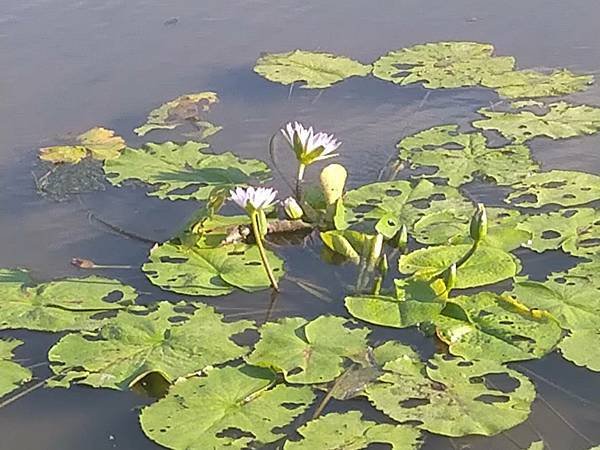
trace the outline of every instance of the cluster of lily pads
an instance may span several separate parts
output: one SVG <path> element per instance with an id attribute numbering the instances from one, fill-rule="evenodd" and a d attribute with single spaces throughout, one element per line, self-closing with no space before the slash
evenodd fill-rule
<path id="1" fill-rule="evenodd" d="M 24 270 L 0 270 L 0 330 L 19 329 L 65 333 L 47 355 L 54 373 L 47 387 L 68 387 L 75 384 L 123 391 L 157 375 L 170 385 L 167 394 L 140 412 L 140 424 L 149 439 L 173 449 L 250 448 L 280 441 L 284 450 L 364 448 L 373 443 L 387 443 L 395 449 L 419 448 L 423 431 L 446 436 L 495 435 L 526 421 L 536 395 L 533 383 L 506 363 L 536 359 L 558 350 L 565 359 L 595 372 L 600 372 L 600 211 L 600 176 L 582 172 L 539 169 L 526 143 L 536 137 L 563 139 L 600 132 L 600 108 L 561 101 L 547 103 L 531 99 L 583 91 L 593 78 L 561 69 L 548 74 L 515 68 L 514 58 L 494 56 L 491 45 L 466 42 L 428 43 L 391 52 L 369 65 L 327 53 L 302 51 L 261 56 L 254 70 L 269 80 L 285 84 L 303 82 L 305 88 L 325 88 L 348 77 L 372 75 L 400 85 L 419 83 L 430 89 L 482 86 L 514 101 L 503 109 L 483 108 L 471 131 L 447 123 L 400 139 L 394 178 L 346 190 L 347 170 L 335 163 L 322 169 L 319 186 L 306 185 L 303 172 L 315 163 L 334 156 L 340 144 L 334 137 L 294 123 L 282 129 L 282 137 L 299 163 L 294 194 L 279 207 L 275 192 L 266 185 L 271 173 L 265 162 L 240 158 L 232 153 L 211 153 L 205 139 L 221 129 L 205 118 L 218 96 L 210 92 L 183 95 L 157 108 L 135 132 L 141 137 L 155 130 L 189 129 L 195 141 L 152 143 L 133 149 L 110 130 L 95 127 L 64 145 L 42 149 L 39 157 L 59 169 L 93 159 L 99 161 L 109 183 L 120 187 L 133 180 L 151 186 L 150 195 L 169 200 L 196 200 L 204 203 L 186 227 L 172 239 L 154 246 L 141 270 L 161 289 L 191 296 L 223 296 L 237 289 L 249 292 L 270 288 L 283 291 L 284 262 L 269 246 L 270 236 L 300 231 L 318 235 L 327 254 L 356 266 L 357 279 L 343 301 L 350 316 L 289 317 L 260 324 L 247 320 L 231 321 L 207 305 L 196 301 L 158 301 L 148 307 L 136 304 L 136 290 L 115 280 L 94 276 L 36 284 Z M 530 281 L 515 251 L 522 247 L 538 252 L 554 250 L 580 258 L 568 271 L 547 274 L 546 281 Z M 393 340 L 377 344 L 369 339 L 374 325 L 392 328 L 415 327 L 439 343 L 439 352 L 425 359 L 409 346 Z M 31 381 L 32 372 L 13 361 L 12 352 L 21 342 L 0 339 L 0 397 Z M 474 179 L 506 187 L 505 207 L 476 206 L 463 191 Z M 343 400 L 362 398 L 388 418 L 383 424 L 364 419 L 360 411 L 326 412 L 330 400 Z M 222 208 L 230 199 L 244 209 L 244 215 L 223 215 Z M 506 140 L 503 146 L 490 145 L 491 132 Z"/>

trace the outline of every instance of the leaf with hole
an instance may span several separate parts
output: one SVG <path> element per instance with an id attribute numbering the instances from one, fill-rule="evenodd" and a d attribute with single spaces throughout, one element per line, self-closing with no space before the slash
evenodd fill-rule
<path id="1" fill-rule="evenodd" d="M 269 288 L 271 285 L 261 261 L 257 245 L 237 244 L 224 245 L 213 248 L 183 245 L 174 241 L 170 241 L 157 246 L 151 250 L 148 261 L 142 267 L 150 281 L 163 289 L 183 294 L 194 295 L 216 296 L 229 294 L 237 288 L 250 292 Z M 267 249 L 267 257 L 276 278 L 280 279 L 283 275 L 283 261 Z"/>
<path id="2" fill-rule="evenodd" d="M 534 174 L 513 185 L 514 191 L 508 195 L 505 201 L 519 207 L 540 207 L 550 204 L 555 204 L 568 207 L 582 205 L 600 199 L 600 176 L 582 172 L 551 170 L 551 171 Z"/>
<path id="3" fill-rule="evenodd" d="M 265 54 L 259 58 L 254 68 L 255 72 L 271 81 L 287 85 L 298 82 L 304 82 L 302 88 L 325 88 L 352 76 L 367 76 L 371 71 L 371 66 L 363 64 L 349 58 L 328 53 L 299 50 L 295 50 L 287 53 L 281 53 Z"/>
<path id="4" fill-rule="evenodd" d="M 372 404 L 378 409 L 398 422 L 415 421 L 418 428 L 437 434 L 455 437 L 473 434 L 491 436 L 511 428 L 525 421 L 529 415 L 535 395 L 534 386 L 525 376 L 494 361 L 467 361 L 457 358 L 446 358 L 441 355 L 435 355 L 426 365 L 417 360 L 404 357 L 387 363 L 384 368 L 386 371 L 377 382 L 367 387 L 366 394 Z M 506 378 L 509 386 L 496 386 L 490 382 L 497 377 Z"/>
<path id="5" fill-rule="evenodd" d="M 202 92 L 183 95 L 164 104 L 150 112 L 146 122 L 142 125 L 134 130 L 137 135 L 142 136 L 153 130 L 162 129 L 172 130 L 186 123 L 190 124 L 197 128 L 200 132 L 199 137 L 203 139 L 219 131 L 222 128 L 213 124 L 205 120 L 205 115 L 213 105 L 219 102 L 217 94 L 213 92 Z"/>
<path id="6" fill-rule="evenodd" d="M 142 410 L 140 421 L 143 431 L 150 439 L 167 448 L 175 449 L 202 450 L 227 448 L 233 450 L 265 445 L 285 436 L 278 430 L 288 425 L 298 416 L 304 412 L 314 399 L 314 394 L 309 387 L 291 387 L 281 384 L 276 384 L 276 376 L 271 370 L 249 366 L 240 366 L 210 370 L 205 377 L 193 377 L 176 384 L 171 388 L 167 396 Z"/>
<path id="7" fill-rule="evenodd" d="M 313 420 L 304 425 L 297 430 L 303 439 L 296 441 L 286 441 L 283 450 L 356 450 L 365 449 L 372 444 L 389 444 L 392 450 L 407 450 L 420 448 L 421 440 L 419 431 L 408 425 L 379 424 L 362 418 L 362 413 L 358 411 L 349 411 L 345 413 L 331 413 Z"/>
<path id="8" fill-rule="evenodd" d="M 182 144 L 168 142 L 160 144 L 150 143 L 140 149 L 126 148 L 118 159 L 105 161 L 104 169 L 107 179 L 114 185 L 119 186 L 123 182 L 129 180 L 138 180 L 152 186 L 153 190 L 148 194 L 163 199 L 175 200 L 180 199 L 206 200 L 215 188 L 229 189 L 239 185 L 263 181 L 269 178 L 269 168 L 264 162 L 253 159 L 247 160 L 241 159 L 229 152 L 218 154 L 203 153 L 202 149 L 208 148 L 208 144 L 190 141 Z"/>
<path id="9" fill-rule="evenodd" d="M 22 341 L 16 340 L 0 339 L 0 398 L 18 388 L 25 383 L 31 380 L 32 374 L 30 370 L 12 361 L 13 357 L 13 350 L 22 344 Z"/>
<path id="10" fill-rule="evenodd" d="M 522 360 L 537 359 L 552 351 L 562 336 L 562 330 L 556 322 L 546 316 L 538 317 L 530 311 L 524 310 L 508 297 L 488 292 L 482 292 L 471 296 L 460 296 L 451 298 L 442 313 L 434 320 L 437 336 L 449 346 L 450 353 L 472 360 L 488 359 L 503 363 Z"/>
<path id="11" fill-rule="evenodd" d="M 286 382 L 303 384 L 322 383 L 333 380 L 342 373 L 345 361 L 355 359 L 367 352 L 367 337 L 370 331 L 365 328 L 347 327 L 353 322 L 346 318 L 331 316 L 322 316 L 309 322 L 305 319 L 297 317 L 290 317 L 282 319 L 276 322 L 266 323 L 259 329 L 260 339 L 256 345 L 254 350 L 246 359 L 249 364 L 272 368 L 277 371 L 282 372 Z"/>
<path id="12" fill-rule="evenodd" d="M 516 275 L 520 269 L 520 264 L 514 256 L 498 248 L 485 246 L 480 246 L 468 260 L 457 269 L 457 279 L 455 288 L 462 289 L 492 284 L 496 283 Z M 430 279 L 439 275 L 454 263 L 458 262 L 471 248 L 471 244 L 462 244 L 458 245 L 429 247 L 417 250 L 405 255 L 400 259 L 399 268 L 400 272 L 406 274 L 415 274 L 415 276 Z"/>
<path id="13" fill-rule="evenodd" d="M 115 280 L 94 276 L 83 278 L 69 278 L 36 285 L 25 270 L 0 269 L 0 293 L 2 297 L 0 304 L 0 329 L 23 329 L 54 332 L 72 330 L 90 330 L 98 328 L 105 323 L 101 313 L 115 312 L 124 309 L 135 301 L 137 295 L 134 289 Z"/>
<path id="14" fill-rule="evenodd" d="M 52 370 L 57 374 L 71 381 L 90 386 L 123 390 L 131 387 L 149 374 L 157 373 L 170 383 L 213 365 L 221 364 L 240 357 L 247 353 L 247 348 L 236 344 L 230 337 L 254 327 L 250 321 L 223 322 L 223 316 L 215 312 L 212 307 L 199 303 L 193 304 L 190 312 L 184 311 L 185 303 L 173 305 L 167 302 L 159 302 L 147 314 L 122 312 L 95 333 L 68 334 L 50 349 L 49 354 Z"/>
<path id="15" fill-rule="evenodd" d="M 441 178 L 446 179 L 449 185 L 457 187 L 463 184 L 471 182 L 474 178 L 479 177 L 492 180 L 499 185 L 511 184 L 524 178 L 538 170 L 537 164 L 532 160 L 529 149 L 522 145 L 509 145 L 502 147 L 489 147 L 486 138 L 483 134 L 475 132 L 469 133 L 458 133 L 458 125 L 445 125 L 431 128 L 405 138 L 398 143 L 400 158 L 408 160 L 412 168 L 418 168 L 436 166 L 437 170 L 433 173 L 421 176 L 429 178 Z"/>
<path id="16" fill-rule="evenodd" d="M 500 74 L 491 74 L 486 76 L 482 83 L 483 86 L 493 88 L 498 92 L 500 96 L 507 98 L 526 98 L 559 96 L 585 90 L 589 85 L 593 83 L 593 76 L 589 75 L 577 75 L 567 69 L 555 70 L 548 74 L 532 70 L 525 70 L 511 71 Z"/>
<path id="17" fill-rule="evenodd" d="M 487 108 L 480 109 L 479 113 L 487 118 L 471 123 L 474 127 L 486 130 L 495 130 L 508 139 L 518 144 L 522 143 L 536 137 L 544 136 L 553 139 L 562 139 L 585 135 L 593 134 L 600 131 L 600 108 L 586 105 L 573 105 L 563 101 L 555 103 L 547 104 L 544 114 L 537 114 L 528 110 L 506 111 L 494 111 Z"/>

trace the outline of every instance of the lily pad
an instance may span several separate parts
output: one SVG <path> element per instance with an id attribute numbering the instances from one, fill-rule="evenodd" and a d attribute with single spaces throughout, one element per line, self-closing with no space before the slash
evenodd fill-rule
<path id="1" fill-rule="evenodd" d="M 496 75 L 492 74 L 486 77 L 482 84 L 487 87 L 495 88 L 500 96 L 507 98 L 526 98 L 559 96 L 585 90 L 589 85 L 593 83 L 593 76 L 589 75 L 577 75 L 566 69 L 560 69 L 547 74 L 532 70 L 528 70 L 512 71 Z"/>
<path id="2" fill-rule="evenodd" d="M 31 380 L 32 376 L 31 371 L 12 361 L 14 349 L 23 343 L 18 340 L 12 340 L 0 339 L 0 398 L 18 388 L 24 383 Z"/>
<path id="3" fill-rule="evenodd" d="M 357 265 L 360 261 L 360 257 L 366 238 L 365 234 L 357 231 L 347 230 L 337 231 L 339 230 L 333 230 L 331 231 L 321 232 L 320 235 L 321 239 L 325 246 L 334 252 L 348 259 Z"/>
<path id="4" fill-rule="evenodd" d="M 155 247 L 151 250 L 148 261 L 142 267 L 150 281 L 163 289 L 183 294 L 194 295 L 216 296 L 229 294 L 236 288 L 250 292 L 270 288 L 270 283 L 261 261 L 257 245 L 236 244 L 224 245 L 213 248 L 205 248 L 180 244 L 175 241 L 170 241 Z M 267 250 L 267 257 L 276 278 L 280 279 L 283 275 L 283 261 L 273 253 Z"/>
<path id="5" fill-rule="evenodd" d="M 472 296 L 460 296 L 452 298 L 442 312 L 435 320 L 437 336 L 449 346 L 450 353 L 472 360 L 487 359 L 504 363 L 514 361 L 537 359 L 552 351 L 562 337 L 562 330 L 556 322 L 546 316 L 538 317 L 526 310 L 520 308 L 504 296 L 488 292 L 482 292 Z"/>
<path id="6" fill-rule="evenodd" d="M 564 358 L 579 366 L 585 367 L 590 370 L 600 372 L 600 329 L 591 329 L 587 330 L 573 330 L 559 345 L 560 350 Z"/>
<path id="7" fill-rule="evenodd" d="M 296 430 L 304 438 L 299 441 L 287 441 L 283 450 L 297 450 L 301 449 L 314 450 L 356 450 L 365 449 L 371 444 L 389 444 L 393 450 L 406 450 L 419 448 L 421 444 L 420 433 L 415 428 L 405 425 L 379 424 L 363 419 L 360 411 L 351 411 L 344 413 L 331 413 L 309 422 Z"/>
<path id="8" fill-rule="evenodd" d="M 413 235 L 418 242 L 430 245 L 447 244 L 473 244 L 469 232 L 470 217 L 474 213 L 466 214 L 449 210 L 437 212 L 425 215 L 414 224 Z M 517 228 L 524 219 L 520 212 L 516 210 L 500 208 L 486 208 L 488 220 L 488 233 L 481 243 L 484 245 L 499 248 L 505 251 L 511 251 L 527 243 L 531 236 L 529 231 Z"/>
<path id="9" fill-rule="evenodd" d="M 512 57 L 499 57 L 493 56 L 494 47 L 492 45 L 473 42 L 437 42 L 422 44 L 390 52 L 376 61 L 373 67 L 373 75 L 382 79 L 403 85 L 420 82 L 427 88 L 449 88 L 466 87 L 480 85 L 485 78 L 497 74 L 502 74 L 513 69 L 515 61 Z"/>
<path id="10" fill-rule="evenodd" d="M 283 373 L 286 382 L 307 384 L 312 383 L 321 383 L 333 380 L 342 373 L 345 360 L 354 359 L 365 353 L 367 348 L 366 338 L 370 331 L 365 328 L 349 328 L 345 325 L 351 321 L 345 318 L 332 316 L 322 316 L 310 322 L 305 319 L 297 317 L 285 318 L 276 322 L 264 324 L 259 330 L 261 337 L 254 350 L 246 359 L 249 364 L 272 368 Z"/>
<path id="11" fill-rule="evenodd" d="M 600 199 L 600 176 L 582 172 L 553 170 L 552 171 L 534 174 L 513 185 L 514 191 L 508 195 L 506 201 L 520 207 L 540 207 L 550 204 L 555 204 L 563 206 L 573 206 L 582 205 Z"/>
<path id="12" fill-rule="evenodd" d="M 547 111 L 543 114 L 537 114 L 528 110 L 508 111 L 493 111 L 488 108 L 479 109 L 479 113 L 486 117 L 486 119 L 474 121 L 472 126 L 486 130 L 495 130 L 518 145 L 535 137 L 543 136 L 553 139 L 563 139 L 577 136 L 593 134 L 600 130 L 600 108 L 586 105 L 573 105 L 562 101 L 547 105 Z"/>
<path id="13" fill-rule="evenodd" d="M 153 130 L 162 129 L 172 130 L 183 124 L 188 123 L 194 125 L 199 131 L 199 138 L 203 139 L 219 131 L 221 127 L 216 126 L 205 120 L 204 116 L 210 109 L 212 105 L 218 103 L 219 99 L 216 93 L 212 92 L 202 92 L 183 95 L 172 100 L 151 111 L 147 119 L 146 123 L 134 130 L 137 135 L 142 136 Z"/>
<path id="14" fill-rule="evenodd" d="M 2 298 L 0 305 L 0 329 L 23 329 L 54 332 L 70 330 L 89 330 L 98 328 L 105 322 L 97 315 L 102 312 L 117 311 L 125 308 L 134 302 L 137 296 L 134 289 L 115 280 L 94 276 L 79 279 L 71 278 L 35 285 L 26 272 L 22 270 L 0 269 L 0 294 Z"/>
<path id="15" fill-rule="evenodd" d="M 564 329 L 572 330 L 593 329 L 598 328 L 598 317 L 600 317 L 600 286 L 595 285 L 586 278 L 577 278 L 571 277 L 563 281 L 558 273 L 553 275 L 557 278 L 543 282 L 520 280 L 515 284 L 512 293 L 521 302 L 530 308 L 535 308 L 549 311 L 559 322 Z"/>
<path id="16" fill-rule="evenodd" d="M 96 387 L 126 390 L 150 373 L 159 373 L 167 382 L 172 383 L 179 378 L 198 372 L 211 365 L 221 364 L 240 357 L 247 353 L 248 349 L 233 342 L 231 336 L 253 327 L 250 321 L 225 323 L 221 314 L 216 313 L 212 307 L 201 304 L 194 304 L 194 310 L 190 315 L 176 309 L 185 305 L 173 305 L 167 302 L 157 303 L 154 310 L 144 315 L 121 312 L 96 333 L 68 334 L 50 349 L 49 356 L 53 371 L 71 381 Z"/>
<path id="17" fill-rule="evenodd" d="M 371 65 L 365 65 L 349 58 L 328 53 L 295 50 L 291 52 L 283 53 L 265 54 L 259 58 L 254 68 L 255 72 L 271 81 L 287 85 L 297 82 L 306 82 L 300 87 L 307 88 L 325 88 L 352 76 L 367 76 L 371 71 Z"/>
<path id="18" fill-rule="evenodd" d="M 590 282 L 595 287 L 600 288 L 600 256 L 596 256 L 596 257 L 584 262 L 581 262 L 572 268 L 565 272 L 562 272 L 550 274 L 548 278 L 559 283 L 574 282 L 576 283 L 578 279 L 584 279 Z"/>
<path id="19" fill-rule="evenodd" d="M 441 280 L 436 280 L 433 284 L 420 280 L 397 280 L 397 297 L 378 295 L 371 295 L 349 296 L 345 298 L 345 306 L 351 315 L 359 319 L 373 324 L 397 328 L 403 328 L 434 320 L 444 307 L 446 298 L 445 293 L 446 289 Z"/>
<path id="20" fill-rule="evenodd" d="M 207 148 L 208 144 L 190 141 L 183 144 L 168 142 L 161 144 L 148 143 L 143 149 L 126 148 L 120 158 L 105 162 L 104 169 L 108 180 L 114 185 L 118 185 L 127 180 L 138 180 L 151 185 L 154 189 L 148 194 L 169 200 L 186 199 L 206 200 L 215 187 L 227 189 L 257 181 L 263 181 L 269 177 L 269 167 L 262 161 L 241 159 L 229 152 L 218 154 L 204 153 L 200 150 Z"/>
<path id="21" fill-rule="evenodd" d="M 397 146 L 401 158 L 409 161 L 413 169 L 425 166 L 436 166 L 438 170 L 423 177 L 446 179 L 449 185 L 457 187 L 463 184 L 470 182 L 476 177 L 480 176 L 486 179 L 491 179 L 500 185 L 511 184 L 524 178 L 538 169 L 537 164 L 532 160 L 529 149 L 522 145 L 511 145 L 494 148 L 489 147 L 485 136 L 480 133 L 458 133 L 458 125 L 445 125 L 428 129 L 403 139 Z"/>
<path id="22" fill-rule="evenodd" d="M 420 180 L 416 184 L 402 180 L 398 181 L 371 183 L 346 193 L 343 199 L 346 210 L 346 221 L 351 224 L 363 221 L 376 221 L 387 216 L 393 216 L 400 225 L 404 224 L 410 229 L 417 220 L 428 213 L 451 210 L 459 213 L 463 211 L 466 217 L 472 211 L 473 205 L 465 199 L 455 187 L 435 185 L 428 180 Z"/>
<path id="23" fill-rule="evenodd" d="M 491 436 L 511 428 L 525 421 L 529 415 L 535 395 L 534 386 L 526 377 L 493 361 L 467 361 L 457 358 L 448 359 L 440 355 L 435 355 L 428 365 L 404 357 L 385 364 L 386 373 L 381 376 L 377 382 L 367 387 L 366 394 L 372 404 L 391 418 L 400 422 L 416 421 L 417 427 L 437 434 L 456 437 L 473 434 Z M 497 388 L 486 382 L 486 377 L 498 374 L 507 376 L 516 382 L 517 386 L 510 390 Z"/>
<path id="24" fill-rule="evenodd" d="M 54 163 L 60 163 L 77 164 L 89 154 L 94 159 L 102 161 L 118 158 L 121 153 L 126 147 L 125 141 L 120 136 L 116 136 L 114 131 L 100 127 L 95 127 L 80 135 L 76 139 L 77 145 L 67 145 L 48 147 L 40 149 L 40 159 Z"/>
<path id="25" fill-rule="evenodd" d="M 583 257 L 600 254 L 600 211 L 590 208 L 582 208 L 578 209 L 564 209 L 560 211 L 531 216 L 518 225 L 519 229 L 524 229 L 532 234 L 532 239 L 526 246 L 540 253 L 549 250 L 560 249 L 572 255 Z"/>
<path id="26" fill-rule="evenodd" d="M 462 289 L 492 284 L 514 276 L 520 269 L 518 262 L 514 256 L 500 249 L 493 247 L 481 246 L 474 253 L 457 271 L 456 289 Z M 437 246 L 417 250 L 402 257 L 399 263 L 399 269 L 401 273 L 414 274 L 418 277 L 429 278 L 437 276 L 454 263 L 461 259 L 472 246 L 468 244 L 450 246 Z"/>
<path id="27" fill-rule="evenodd" d="M 281 384 L 275 385 L 276 377 L 274 373 L 267 369 L 248 366 L 212 369 L 206 377 L 194 377 L 178 383 L 171 388 L 167 396 L 142 410 L 140 420 L 144 433 L 152 440 L 165 447 L 173 449 L 201 450 L 226 448 L 234 450 L 247 448 L 252 444 L 264 444 L 278 440 L 284 436 L 278 429 L 287 425 L 296 417 L 304 412 L 314 399 L 314 395 L 309 387 L 289 387 Z"/>

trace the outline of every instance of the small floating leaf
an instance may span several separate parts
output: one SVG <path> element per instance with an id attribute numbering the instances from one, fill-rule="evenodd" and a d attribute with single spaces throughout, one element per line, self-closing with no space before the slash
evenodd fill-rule
<path id="1" fill-rule="evenodd" d="M 506 202 L 510 202 L 520 207 L 540 207 L 550 204 L 557 204 L 563 206 L 573 206 L 582 205 L 600 199 L 600 176 L 582 172 L 553 170 L 552 171 L 534 174 L 513 185 L 514 191 L 507 196 Z"/>
<path id="2" fill-rule="evenodd" d="M 257 245 L 236 244 L 224 245 L 213 248 L 203 248 L 195 246 L 188 246 L 172 242 L 166 242 L 151 250 L 148 262 L 141 267 L 151 282 L 166 290 L 189 295 L 195 295 L 216 296 L 230 294 L 235 287 L 250 292 L 269 288 L 271 284 L 262 265 Z M 267 257 L 277 279 L 283 277 L 283 261 L 273 253 L 267 250 Z"/>
<path id="3" fill-rule="evenodd" d="M 321 383 L 333 380 L 342 373 L 344 361 L 348 359 L 355 359 L 366 352 L 367 348 L 366 338 L 370 331 L 365 328 L 357 328 L 351 329 L 345 326 L 350 320 L 345 318 L 330 316 L 322 316 L 309 322 L 305 319 L 297 317 L 284 318 L 276 322 L 264 324 L 259 330 L 261 337 L 254 350 L 246 359 L 248 363 L 265 367 L 270 367 L 277 371 L 281 371 L 287 382 L 294 383 Z"/>
<path id="4" fill-rule="evenodd" d="M 477 176 L 493 179 L 499 185 L 511 184 L 522 179 L 538 169 L 537 164 L 533 162 L 528 147 L 521 145 L 509 145 L 504 147 L 492 148 L 488 146 L 486 137 L 480 133 L 458 133 L 458 125 L 446 125 L 431 128 L 405 138 L 397 144 L 401 159 L 407 159 L 413 168 L 425 166 L 436 166 L 438 171 L 422 176 L 434 178 L 445 178 L 449 185 L 456 187 L 471 181 Z"/>
<path id="5" fill-rule="evenodd" d="M 596 133 L 600 130 L 600 108 L 586 105 L 573 105 L 562 101 L 547 105 L 547 112 L 539 115 L 527 110 L 505 112 L 499 111 L 493 111 L 488 108 L 479 109 L 479 113 L 486 117 L 486 119 L 474 121 L 472 126 L 486 130 L 495 130 L 507 138 L 518 144 L 539 136 L 545 136 L 555 140 Z"/>
<path id="6" fill-rule="evenodd" d="M 554 274 L 555 280 L 550 280 L 543 282 L 521 280 L 515 283 L 512 294 L 528 307 L 549 311 L 559 322 L 562 327 L 569 330 L 594 329 L 598 328 L 598 317 L 600 317 L 600 301 L 599 288 L 586 278 L 580 278 L 570 277 L 562 280 L 559 274 Z"/>
<path id="7" fill-rule="evenodd" d="M 417 427 L 437 434 L 456 437 L 472 434 L 491 436 L 511 428 L 525 421 L 528 417 L 535 394 L 534 386 L 526 377 L 493 361 L 467 361 L 457 358 L 448 359 L 440 355 L 435 355 L 428 365 L 403 357 L 388 363 L 384 367 L 386 371 L 377 382 L 367 387 L 366 394 L 373 405 L 390 417 L 400 422 L 417 421 Z M 518 385 L 511 390 L 496 388 L 486 383 L 486 377 L 498 374 L 509 377 Z"/>
<path id="8" fill-rule="evenodd" d="M 345 306 L 351 315 L 359 319 L 373 324 L 398 328 L 403 328 L 434 320 L 445 306 L 445 294 L 446 289 L 440 279 L 431 284 L 421 280 L 397 280 L 397 297 L 378 295 L 372 295 L 350 296 L 345 298 Z"/>
<path id="9" fill-rule="evenodd" d="M 481 84 L 485 77 L 496 74 L 502 74 L 513 69 L 515 62 L 513 57 L 498 57 L 492 56 L 494 49 L 492 45 L 473 42 L 438 42 L 417 45 L 391 52 L 374 62 L 373 75 L 382 79 L 403 85 L 419 82 L 423 82 L 423 86 L 427 88 L 452 88 L 474 86 Z"/>
<path id="10" fill-rule="evenodd" d="M 254 71 L 271 81 L 287 85 L 297 82 L 305 82 L 302 88 L 325 88 L 352 76 L 367 76 L 371 71 L 371 66 L 362 64 L 349 58 L 328 53 L 314 52 L 298 50 L 287 53 L 266 54 L 258 59 Z"/>
<path id="11" fill-rule="evenodd" d="M 179 312 L 177 306 L 164 301 L 156 305 L 156 309 L 144 315 L 121 312 L 95 334 L 68 334 L 49 350 L 49 359 L 55 373 L 65 376 L 71 381 L 96 387 L 126 389 L 150 373 L 158 373 L 171 383 L 179 378 L 202 370 L 208 366 L 223 363 L 245 355 L 247 349 L 234 343 L 231 336 L 253 327 L 250 321 L 224 323 L 222 315 L 215 312 L 212 307 L 201 304 L 194 304 L 195 310 L 190 314 Z"/>
<path id="12" fill-rule="evenodd" d="M 562 330 L 556 322 L 546 316 L 536 317 L 529 310 L 524 310 L 502 296 L 488 292 L 482 292 L 472 296 L 461 296 L 452 298 L 444 310 L 435 320 L 437 335 L 448 345 L 451 353 L 471 360 L 488 359 L 504 363 L 508 362 L 540 358 L 551 351 L 562 337 Z"/>
<path id="13" fill-rule="evenodd" d="M 540 441 L 537 441 L 533 442 L 527 450 L 544 450 L 544 443 L 541 439 Z"/>
<path id="14" fill-rule="evenodd" d="M 559 345 L 560 350 L 564 358 L 579 366 L 583 366 L 592 371 L 600 372 L 600 329 L 576 330 L 572 331 Z"/>
<path id="15" fill-rule="evenodd" d="M 42 284 L 36 286 L 25 271 L 20 270 L 0 269 L 0 294 L 2 298 L 0 305 L 0 329 L 25 329 L 39 331 L 89 330 L 98 328 L 103 324 L 103 320 L 95 317 L 98 313 L 123 309 L 135 301 L 137 294 L 133 288 L 122 284 L 116 280 L 93 276 L 85 278 L 69 278 Z"/>
<path id="16" fill-rule="evenodd" d="M 68 145 L 49 147 L 40 149 L 40 159 L 54 163 L 60 163 L 77 164 L 89 154 L 94 159 L 101 161 L 118 158 L 126 145 L 124 140 L 119 136 L 115 136 L 115 131 L 99 127 L 95 127 L 80 135 L 76 139 L 77 145 Z"/>
<path id="17" fill-rule="evenodd" d="M 402 450 L 417 449 L 421 443 L 419 431 L 407 425 L 378 424 L 374 422 L 362 419 L 362 414 L 358 411 L 351 411 L 344 413 L 331 413 L 309 422 L 298 429 L 298 433 L 304 438 L 299 441 L 287 441 L 283 450 L 298 450 L 302 449 L 311 450 L 358 450 L 367 448 L 371 444 L 389 444 L 393 450 Z"/>
<path id="18" fill-rule="evenodd" d="M 226 448 L 234 450 L 247 448 L 252 444 L 264 444 L 278 440 L 284 436 L 278 429 L 287 425 L 296 417 L 304 412 L 314 399 L 314 395 L 309 387 L 290 387 L 280 384 L 274 386 L 276 379 L 275 374 L 267 369 L 248 366 L 228 367 L 212 370 L 204 377 L 194 377 L 183 381 L 173 386 L 166 397 L 143 409 L 140 418 L 143 431 L 150 439 L 168 448 L 175 449 L 201 450 Z"/>
<path id="19" fill-rule="evenodd" d="M 457 270 L 456 288 L 461 289 L 492 284 L 514 276 L 519 270 L 519 265 L 515 257 L 499 248 L 480 246 L 470 259 Z M 463 257 L 471 247 L 468 243 L 451 246 L 437 246 L 417 250 L 402 257 L 399 264 L 399 270 L 406 274 L 414 274 L 419 277 L 431 278 L 438 275 Z"/>
<path id="20" fill-rule="evenodd" d="M 12 361 L 14 349 L 23 343 L 18 340 L 12 340 L 0 339 L 0 398 L 16 389 L 24 383 L 31 380 L 32 376 L 31 371 Z"/>
<path id="21" fill-rule="evenodd" d="M 201 130 L 200 139 L 203 139 L 219 131 L 221 127 L 216 126 L 204 119 L 205 113 L 209 111 L 211 106 L 219 101 L 217 94 L 213 92 L 202 92 L 183 95 L 162 105 L 158 108 L 151 111 L 147 119 L 146 123 L 134 130 L 137 135 L 142 136 L 153 130 L 160 129 L 166 129 L 170 130 L 186 123 L 191 123 Z"/>
<path id="22" fill-rule="evenodd" d="M 526 246 L 540 253 L 547 250 L 560 249 L 572 255 L 582 257 L 600 254 L 600 211 L 590 208 L 581 208 L 579 209 L 564 209 L 560 211 L 531 216 L 527 217 L 518 227 L 531 233 L 533 238 Z"/>
<path id="23" fill-rule="evenodd" d="M 218 187 L 228 189 L 238 185 L 244 185 L 255 179 L 260 181 L 268 178 L 269 168 L 264 162 L 257 160 L 243 160 L 229 152 L 217 155 L 202 153 L 201 149 L 208 148 L 207 144 L 192 141 L 182 144 L 168 142 L 161 144 L 150 143 L 141 149 L 126 148 L 121 157 L 105 162 L 104 169 L 107 177 L 113 185 L 119 185 L 126 180 L 139 180 L 155 187 L 149 195 L 171 200 L 184 199 L 206 200 L 214 189 Z"/>

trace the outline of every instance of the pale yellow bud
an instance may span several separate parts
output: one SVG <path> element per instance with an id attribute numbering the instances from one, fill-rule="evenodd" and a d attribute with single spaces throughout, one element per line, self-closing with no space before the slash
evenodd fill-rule
<path id="1" fill-rule="evenodd" d="M 341 164 L 330 164 L 323 169 L 320 176 L 321 185 L 326 202 L 328 206 L 335 204 L 338 199 L 342 197 L 347 177 L 347 171 Z"/>

